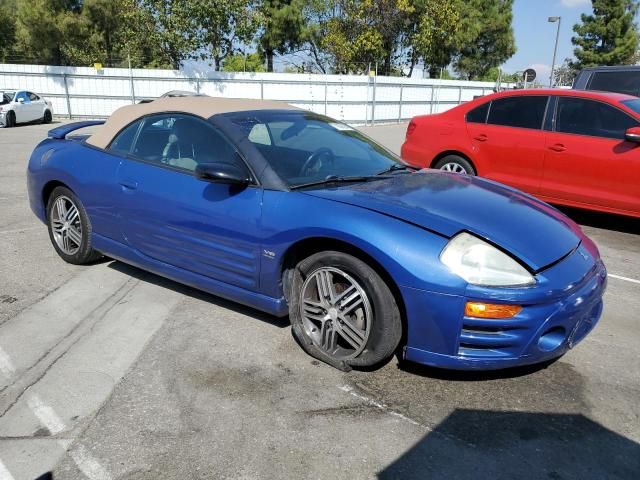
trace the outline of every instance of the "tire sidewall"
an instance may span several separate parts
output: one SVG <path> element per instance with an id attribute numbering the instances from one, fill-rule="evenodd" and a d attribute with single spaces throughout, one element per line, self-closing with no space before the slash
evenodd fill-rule
<path id="1" fill-rule="evenodd" d="M 52 119 L 51 111 L 47 110 L 44 112 L 43 119 L 43 123 L 47 124 L 51 123 Z"/>
<path id="2" fill-rule="evenodd" d="M 16 126 L 16 120 L 15 113 L 12 111 L 8 111 L 6 119 L 7 119 L 6 123 L 6 127 L 10 128 Z"/>
<path id="3" fill-rule="evenodd" d="M 351 367 L 369 367 L 377 365 L 391 356 L 396 350 L 402 335 L 402 324 L 399 311 L 394 296 L 375 270 L 357 258 L 341 252 L 333 251 L 328 251 L 315 254 L 303 260 L 296 266 L 291 284 L 291 288 L 288 296 L 291 322 L 294 335 L 309 354 L 332 365 L 343 363 Z M 364 290 L 370 301 L 372 313 L 372 321 L 371 328 L 365 349 L 357 357 L 338 361 L 316 346 L 305 330 L 302 320 L 300 308 L 300 298 L 303 284 L 307 277 L 319 268 L 328 266 L 337 268 L 348 274 L 356 280 Z"/>
<path id="4" fill-rule="evenodd" d="M 435 166 L 436 169 L 441 170 L 442 166 L 448 163 L 455 163 L 459 165 L 465 169 L 467 175 L 477 175 L 474 168 L 469 161 L 464 158 L 457 155 L 448 155 L 443 158 L 439 160 Z"/>
<path id="5" fill-rule="evenodd" d="M 84 207 L 75 194 L 69 189 L 65 187 L 56 187 L 51 194 L 47 203 L 47 226 L 50 240 L 55 250 L 62 259 L 69 263 L 78 265 L 86 263 L 92 259 L 95 255 L 91 243 L 91 223 Z M 64 196 L 70 199 L 74 203 L 78 210 L 82 229 L 82 237 L 81 246 L 75 254 L 69 255 L 60 249 L 54 237 L 51 222 L 51 212 L 56 200 L 59 196 Z"/>

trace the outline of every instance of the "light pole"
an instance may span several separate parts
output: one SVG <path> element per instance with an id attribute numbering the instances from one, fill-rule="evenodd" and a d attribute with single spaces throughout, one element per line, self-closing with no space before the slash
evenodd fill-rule
<path id="1" fill-rule="evenodd" d="M 554 76 L 555 64 L 557 52 L 559 36 L 561 23 L 561 16 L 552 16 L 548 18 L 548 23 L 557 23 L 557 29 L 553 57 L 551 69 L 549 86 L 552 87 L 554 82 Z"/>

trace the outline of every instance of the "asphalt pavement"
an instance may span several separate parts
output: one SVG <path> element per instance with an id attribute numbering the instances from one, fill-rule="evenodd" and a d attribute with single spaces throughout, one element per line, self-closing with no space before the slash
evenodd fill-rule
<path id="1" fill-rule="evenodd" d="M 395 358 L 378 371 L 342 373 L 308 357 L 294 342 L 287 319 L 278 319 L 175 283 L 115 261 L 102 261 L 90 266 L 71 266 L 59 259 L 50 244 L 46 229 L 31 213 L 27 203 L 25 169 L 30 152 L 52 126 L 33 125 L 0 131 L 0 480 L 47 478 L 62 479 L 378 479 L 507 479 L 640 478 L 640 221 L 565 209 L 598 244 L 610 275 L 603 317 L 594 332 L 562 358 L 548 366 L 482 374 L 448 372 L 418 366 L 400 365 Z M 399 152 L 406 124 L 364 128 L 369 135 Z"/>

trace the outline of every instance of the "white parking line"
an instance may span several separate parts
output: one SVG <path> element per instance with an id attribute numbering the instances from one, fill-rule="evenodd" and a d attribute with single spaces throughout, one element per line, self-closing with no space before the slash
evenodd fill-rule
<path id="1" fill-rule="evenodd" d="M 608 277 L 629 282 L 636 284 L 640 284 L 640 280 L 638 280 L 622 276 L 620 276 L 612 274 L 608 274 Z"/>
<path id="2" fill-rule="evenodd" d="M 91 480 L 111 480 L 111 476 L 107 471 L 96 459 L 92 457 L 82 445 L 77 445 L 77 447 L 68 453 L 73 459 L 80 470 Z"/>
<path id="3" fill-rule="evenodd" d="M 14 480 L 14 478 L 6 467 L 0 459 L 0 480 Z"/>
<path id="4" fill-rule="evenodd" d="M 30 395 L 27 400 L 27 404 L 44 427 L 45 426 L 53 436 L 61 432 L 65 429 L 65 424 L 55 412 L 52 408 L 44 404 L 37 395 Z"/>
<path id="5" fill-rule="evenodd" d="M 10 358 L 6 352 L 0 347 L 0 371 L 8 380 L 12 377 L 15 372 L 15 368 Z"/>

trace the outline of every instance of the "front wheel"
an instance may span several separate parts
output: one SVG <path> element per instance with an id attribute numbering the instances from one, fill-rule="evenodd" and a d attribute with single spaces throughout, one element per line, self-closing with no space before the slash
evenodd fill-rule
<path id="1" fill-rule="evenodd" d="M 50 239 L 56 251 L 62 259 L 69 263 L 79 265 L 89 263 L 99 258 L 101 254 L 93 249 L 91 243 L 91 223 L 81 202 L 72 191 L 65 187 L 56 187 L 50 196 L 47 207 L 47 222 Z"/>
<path id="2" fill-rule="evenodd" d="M 6 127 L 9 128 L 14 127 L 16 124 L 16 119 L 15 114 L 13 111 L 9 111 L 7 114 L 6 119 Z"/>
<path id="3" fill-rule="evenodd" d="M 52 122 L 52 116 L 51 111 L 47 110 L 44 113 L 43 118 L 43 122 L 44 124 L 48 124 Z"/>
<path id="4" fill-rule="evenodd" d="M 359 259 L 345 253 L 334 251 L 325 251 L 313 255 L 300 262 L 295 268 L 288 297 L 293 333 L 302 346 L 310 355 L 342 370 L 349 370 L 353 367 L 372 367 L 389 358 L 397 348 L 402 335 L 402 324 L 399 309 L 389 288 L 376 271 Z"/>
<path id="5" fill-rule="evenodd" d="M 469 161 L 462 157 L 458 155 L 447 155 L 441 159 L 435 164 L 434 168 L 447 172 L 451 173 L 472 175 L 476 174 L 475 170 Z"/>

